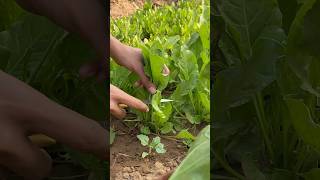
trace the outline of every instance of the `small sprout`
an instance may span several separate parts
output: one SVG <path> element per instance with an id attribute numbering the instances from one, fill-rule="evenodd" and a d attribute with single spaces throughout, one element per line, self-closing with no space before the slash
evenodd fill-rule
<path id="1" fill-rule="evenodd" d="M 160 137 L 157 137 L 153 138 L 152 142 L 149 144 L 150 147 L 155 148 L 160 142 Z"/>
<path id="2" fill-rule="evenodd" d="M 165 148 L 164 150 L 164 145 L 161 143 L 159 143 L 155 148 L 155 149 L 157 153 L 161 153 L 162 154 L 166 152 Z"/>
<path id="3" fill-rule="evenodd" d="M 146 152 L 143 152 L 142 154 L 142 158 L 144 158 L 150 154 Z"/>
<path id="4" fill-rule="evenodd" d="M 161 141 L 160 137 L 156 136 L 158 137 L 153 138 L 152 143 L 151 141 L 149 145 L 149 137 L 145 135 L 141 134 L 137 136 L 143 146 L 148 146 L 149 148 L 149 152 L 143 152 L 142 154 L 142 158 L 144 158 L 149 155 L 152 154 L 152 150 L 153 150 L 159 154 L 162 154 L 166 152 L 165 147 L 164 149 L 164 144 L 161 143 L 160 141 Z"/>
<path id="5" fill-rule="evenodd" d="M 147 146 L 149 143 L 149 137 L 145 135 L 141 134 L 136 137 L 140 140 L 140 141 L 143 146 Z"/>

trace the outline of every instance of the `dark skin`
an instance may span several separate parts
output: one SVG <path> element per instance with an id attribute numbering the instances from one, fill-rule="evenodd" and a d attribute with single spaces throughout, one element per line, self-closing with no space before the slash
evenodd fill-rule
<path id="1" fill-rule="evenodd" d="M 3 86 L 0 87 L 0 165 L 11 170 L 19 175 L 23 176 L 27 180 L 40 180 L 50 175 L 51 167 L 51 159 L 49 155 L 39 147 L 33 144 L 28 137 L 33 134 L 44 134 L 55 139 L 58 142 L 78 150 L 94 154 L 99 158 L 105 160 L 109 160 L 109 133 L 96 122 L 54 102 L 26 84 L 0 70 L 0 82 Z M 96 61 L 92 61 L 82 67 L 79 71 L 81 76 L 96 76 L 100 79 L 105 78 L 106 60 L 109 54 L 106 50 L 110 48 L 111 57 L 119 64 L 138 74 L 140 78 L 138 85 L 143 87 L 151 93 L 154 93 L 155 87 L 144 74 L 141 53 L 138 49 L 127 46 L 108 35 L 107 18 L 106 12 L 103 6 L 104 0 L 57 0 L 53 1 L 49 0 L 16 0 L 23 8 L 31 12 L 48 18 L 71 33 L 75 33 L 79 35 L 96 50 L 98 57 Z M 141 101 L 131 96 L 114 86 L 110 85 L 110 112 L 116 117 L 120 119 L 125 116 L 125 112 L 120 108 L 119 104 L 125 104 L 141 111 L 147 111 L 148 107 Z"/>
<path id="2" fill-rule="evenodd" d="M 24 83 L 5 73 L 0 70 L 0 83 L 5 85 L 0 88 L 0 140 L 0 164 L 20 175 L 27 179 L 34 180 L 41 179 L 49 175 L 51 168 L 51 160 L 45 151 L 42 151 L 27 138 L 29 135 L 41 133 L 53 138 L 59 142 L 84 152 L 89 152 L 94 154 L 99 158 L 107 160 L 109 156 L 108 149 L 108 132 L 104 129 L 96 122 L 64 107 L 57 104 L 50 100 L 40 93 Z"/>
<path id="3" fill-rule="evenodd" d="M 70 147 L 85 152 L 91 153 L 102 159 L 108 160 L 109 156 L 108 147 L 109 133 L 96 122 L 79 114 L 57 104 L 24 83 L 5 73 L 0 71 L 0 107 L 0 165 L 11 170 L 27 179 L 34 180 L 42 179 L 50 174 L 51 166 L 51 160 L 48 154 L 30 141 L 28 136 L 34 134 L 45 134 Z M 95 49 L 100 60 L 92 63 L 88 66 L 91 72 L 81 72 L 85 75 L 89 74 L 100 76 L 104 74 L 103 68 L 107 65 L 102 63 L 107 57 L 107 50 L 109 47 L 106 22 L 107 18 L 106 13 L 103 7 L 103 1 L 97 0 L 58 0 L 54 1 L 44 0 L 16 0 L 22 7 L 29 11 L 46 17 L 64 28 L 71 33 L 75 33 L 79 35 Z M 88 16 L 85 12 L 90 12 Z"/>

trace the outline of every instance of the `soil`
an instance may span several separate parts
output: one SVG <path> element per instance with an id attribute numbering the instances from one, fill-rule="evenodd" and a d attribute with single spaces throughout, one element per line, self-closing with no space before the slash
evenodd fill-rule
<path id="1" fill-rule="evenodd" d="M 144 0 L 136 0 L 132 1 L 128 0 L 111 0 L 110 3 L 110 13 L 113 18 L 118 18 L 124 16 L 128 16 L 132 14 L 143 5 L 144 1 L 143 3 Z"/>
<path id="2" fill-rule="evenodd" d="M 164 144 L 167 151 L 165 154 L 153 154 L 144 158 L 140 157 L 143 151 L 148 151 L 148 148 L 141 145 L 139 140 L 137 139 L 138 131 L 136 127 L 132 129 L 126 126 L 122 121 L 116 120 L 112 120 L 111 123 L 112 126 L 116 132 L 116 137 L 111 147 L 111 151 L 110 176 L 111 180 L 121 180 L 125 179 L 130 180 L 154 180 L 158 179 L 162 176 L 171 172 L 177 167 L 186 155 L 187 149 L 183 144 L 172 139 L 166 139 L 162 137 L 160 141 Z"/>
<path id="3" fill-rule="evenodd" d="M 128 16 L 132 14 L 137 10 L 142 7 L 144 3 L 147 0 L 111 0 L 110 3 L 110 8 L 111 12 L 110 13 L 112 18 L 117 18 L 125 16 Z M 165 3 L 170 3 L 177 0 L 152 0 L 152 2 L 156 5 L 162 5 Z"/>

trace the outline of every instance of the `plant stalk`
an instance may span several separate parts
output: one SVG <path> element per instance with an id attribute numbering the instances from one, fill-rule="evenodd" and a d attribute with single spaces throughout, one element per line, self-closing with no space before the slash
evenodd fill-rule
<path id="1" fill-rule="evenodd" d="M 267 127 L 267 120 L 266 122 L 264 107 L 261 93 L 258 93 L 254 95 L 253 100 L 256 112 L 258 117 L 258 121 L 264 140 L 266 146 L 269 154 L 273 162 L 274 158 L 274 155 L 272 146 L 270 140 L 268 136 Z"/>

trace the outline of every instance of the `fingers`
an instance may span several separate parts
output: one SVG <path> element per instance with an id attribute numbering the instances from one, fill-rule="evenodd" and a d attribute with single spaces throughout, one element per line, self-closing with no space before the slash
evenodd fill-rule
<path id="1" fill-rule="evenodd" d="M 143 86 L 141 82 L 141 80 L 139 80 L 134 83 L 134 87 L 141 88 L 143 88 Z"/>
<path id="2" fill-rule="evenodd" d="M 130 107 L 140 111 L 143 112 L 148 112 L 149 110 L 148 106 L 140 100 L 126 93 L 120 89 L 112 85 L 110 85 L 110 108 L 111 114 L 115 116 L 116 118 L 121 119 L 125 117 L 126 113 L 122 107 L 121 108 L 120 104 L 124 104 Z"/>
<path id="3" fill-rule="evenodd" d="M 45 135 L 41 134 L 34 134 L 36 135 L 32 135 L 28 137 L 32 143 L 36 145 L 41 148 L 50 146 L 56 144 L 56 141 L 53 139 Z"/>
<path id="4" fill-rule="evenodd" d="M 49 155 L 45 151 L 40 149 L 36 146 L 31 143 L 24 135 L 19 128 L 13 128 L 9 126 L 3 125 L 7 128 L 3 128 L 0 137 L 1 144 L 0 147 L 0 165 L 4 166 L 14 172 L 28 180 L 40 180 L 50 175 L 51 167 L 51 159 Z"/>
<path id="5" fill-rule="evenodd" d="M 168 76 L 170 73 L 170 69 L 164 64 L 162 71 L 162 75 L 164 76 Z"/>
<path id="6" fill-rule="evenodd" d="M 127 105 L 132 108 L 133 108 L 142 112 L 148 112 L 149 110 L 148 106 L 140 100 L 132 96 L 125 93 L 124 92 L 123 96 L 120 97 L 119 102 L 120 103 L 122 103 Z"/>
<path id="7" fill-rule="evenodd" d="M 173 171 L 172 171 L 168 173 L 159 178 L 158 180 L 168 180 L 173 173 Z"/>
<path id="8" fill-rule="evenodd" d="M 111 105 L 110 106 L 110 110 L 111 114 L 117 118 L 118 119 L 123 119 L 126 115 L 126 113 L 124 109 L 123 109 L 118 105 L 114 103 Z"/>
<path id="9" fill-rule="evenodd" d="M 140 78 L 140 80 L 136 83 L 138 84 L 134 84 L 138 87 L 142 86 L 141 85 L 147 89 L 149 93 L 154 94 L 156 93 L 156 87 L 149 79 L 145 74 L 144 70 L 143 69 L 143 68 L 140 69 L 136 71 L 136 72 Z M 162 75 L 164 76 L 168 76 L 170 73 L 170 71 L 168 67 L 164 64 L 162 71 Z"/>
<path id="10" fill-rule="evenodd" d="M 4 82 L 6 86 L 0 88 L 1 95 L 0 99 L 10 103 L 1 104 L 0 102 L 0 122 L 15 122 L 22 128 L 27 132 L 44 134 L 54 139 L 58 142 L 80 151 L 91 153 L 103 159 L 108 160 L 109 153 L 108 145 L 109 147 L 109 132 L 105 129 L 97 122 L 82 115 L 74 111 L 62 106 L 51 100 L 29 86 L 11 76 L 4 74 L 3 75 L 0 70 L 0 82 Z M 2 118 L 1 114 L 6 114 L 10 119 Z M 0 123 L 0 134 L 2 125 Z M 12 93 L 13 91 L 17 93 Z M 1 144 L 3 144 L 0 139 Z"/>
<path id="11" fill-rule="evenodd" d="M 156 93 L 156 87 L 149 79 L 146 75 L 143 68 L 143 58 L 142 54 L 141 49 L 134 48 L 135 54 L 136 59 L 139 59 L 139 63 L 135 64 L 138 66 L 134 66 L 137 68 L 133 68 L 133 69 L 138 76 L 139 76 L 140 80 L 140 82 L 142 85 L 149 93 L 154 94 Z"/>
<path id="12" fill-rule="evenodd" d="M 154 94 L 156 93 L 156 87 L 149 79 L 145 74 L 143 70 L 141 70 L 137 72 L 138 76 L 140 77 L 140 81 L 139 82 L 149 93 Z"/>
<path id="13" fill-rule="evenodd" d="M 79 72 L 81 78 L 88 78 L 94 76 L 96 76 L 98 80 L 98 81 L 102 81 L 106 79 L 107 66 L 106 63 L 100 61 L 96 61 L 94 62 L 90 62 L 92 63 L 85 64 L 80 67 Z"/>

